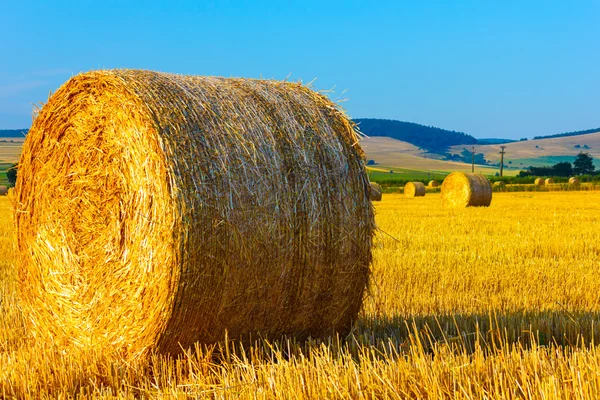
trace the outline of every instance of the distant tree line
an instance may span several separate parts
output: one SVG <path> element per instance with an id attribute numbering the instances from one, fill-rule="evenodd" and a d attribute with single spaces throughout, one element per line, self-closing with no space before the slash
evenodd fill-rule
<path id="1" fill-rule="evenodd" d="M 550 135 L 544 136 L 536 136 L 532 139 L 534 140 L 552 138 L 562 137 L 575 136 L 579 135 L 595 133 L 600 132 L 600 128 L 594 128 L 596 129 L 591 129 L 579 131 L 568 132 Z"/>
<path id="2" fill-rule="evenodd" d="M 561 162 L 551 166 L 536 167 L 530 166 L 527 171 L 520 171 L 519 177 L 536 176 L 543 176 L 566 177 L 577 175 L 586 175 L 593 174 L 595 170 L 595 167 L 593 163 L 593 157 L 587 153 L 580 152 L 575 158 L 574 163 L 566 162 Z"/>
<path id="3" fill-rule="evenodd" d="M 9 138 L 18 138 L 23 137 L 28 133 L 28 129 L 18 129 L 4 130 L 0 129 L 0 137 Z"/>
<path id="4" fill-rule="evenodd" d="M 410 143 L 422 149 L 435 153 L 445 153 L 448 147 L 456 145 L 467 144 L 477 144 L 477 139 L 470 135 L 461 132 L 451 131 L 439 128 L 395 120 L 366 118 L 354 120 L 358 125 L 361 132 L 368 136 L 381 136 L 388 137 Z"/>

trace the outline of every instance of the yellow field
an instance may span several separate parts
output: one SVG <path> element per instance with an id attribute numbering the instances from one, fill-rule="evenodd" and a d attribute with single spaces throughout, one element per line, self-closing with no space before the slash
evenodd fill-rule
<path id="1" fill-rule="evenodd" d="M 199 349 L 176 361 L 160 357 L 138 364 L 110 361 L 102 354 L 64 354 L 49 343 L 38 343 L 27 337 L 15 299 L 17 286 L 13 252 L 13 235 L 7 198 L 0 197 L 0 397 L 70 397 L 78 395 L 134 397 L 289 398 L 549 398 L 596 398 L 600 390 L 600 326 L 600 191 L 585 192 L 495 193 L 491 207 L 456 210 L 441 209 L 439 194 L 428 194 L 423 198 L 408 199 L 401 195 L 384 194 L 384 201 L 376 204 L 379 228 L 374 250 L 373 282 L 355 330 L 350 337 L 310 343 L 258 342 L 254 348 L 241 350 L 231 344 Z"/>
<path id="2" fill-rule="evenodd" d="M 18 162 L 20 156 L 24 138 L 0 138 L 0 163 L 14 163 Z"/>

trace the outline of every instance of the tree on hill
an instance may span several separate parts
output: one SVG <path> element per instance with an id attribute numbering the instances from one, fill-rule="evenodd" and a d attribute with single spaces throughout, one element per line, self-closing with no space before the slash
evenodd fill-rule
<path id="1" fill-rule="evenodd" d="M 573 163 L 574 166 L 573 171 L 575 175 L 582 175 L 594 173 L 595 167 L 593 164 L 593 157 L 587 153 L 580 152 L 576 157 Z"/>

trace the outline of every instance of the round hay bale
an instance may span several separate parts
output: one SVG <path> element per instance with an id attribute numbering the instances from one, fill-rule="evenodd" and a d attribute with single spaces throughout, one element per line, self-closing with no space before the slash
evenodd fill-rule
<path id="1" fill-rule="evenodd" d="M 543 178 L 536 178 L 534 182 L 535 185 L 542 186 L 545 184 L 545 179 Z"/>
<path id="2" fill-rule="evenodd" d="M 497 181 L 493 183 L 493 187 L 505 187 L 505 182 L 501 181 Z"/>
<path id="3" fill-rule="evenodd" d="M 5 186 L 0 186 L 0 195 L 7 195 L 8 193 L 8 188 Z"/>
<path id="4" fill-rule="evenodd" d="M 456 207 L 483 206 L 489 206 L 492 198 L 492 187 L 489 181 L 484 175 L 477 173 L 471 173 L 453 172 L 445 178 L 441 188 L 441 196 L 443 205 L 447 206 Z"/>
<path id="5" fill-rule="evenodd" d="M 369 199 L 370 186 L 355 127 L 332 101 L 298 83 L 261 80 L 186 76 L 135 70 L 93 71 L 73 77 L 53 94 L 32 125 L 23 147 L 16 189 L 18 208 L 15 212 L 19 258 L 20 296 L 34 339 L 76 349 L 91 347 L 112 349 L 127 357 L 141 357 L 154 350 L 160 353 L 177 353 L 196 342 L 213 343 L 226 337 L 235 338 L 295 336 L 298 340 L 348 332 L 359 311 L 368 281 L 372 238 L 375 228 L 373 207 Z"/>
<path id="6" fill-rule="evenodd" d="M 570 179 L 569 177 L 569 184 L 576 185 L 580 183 L 580 182 L 579 178 L 575 177 L 571 177 Z"/>
<path id="7" fill-rule="evenodd" d="M 405 185 L 404 190 L 404 195 L 409 198 L 425 196 L 426 190 L 424 183 L 420 182 L 409 182 Z"/>
<path id="8" fill-rule="evenodd" d="M 545 180 L 545 185 L 551 184 L 555 183 L 554 182 L 553 178 L 548 178 L 546 179 Z"/>
<path id="9" fill-rule="evenodd" d="M 371 201 L 381 201 L 382 199 L 382 190 L 380 185 L 374 182 L 370 182 L 370 197 Z"/>
<path id="10" fill-rule="evenodd" d="M 431 180 L 430 182 L 429 180 L 428 187 L 433 188 L 435 188 L 439 186 L 439 184 L 437 180 Z"/>

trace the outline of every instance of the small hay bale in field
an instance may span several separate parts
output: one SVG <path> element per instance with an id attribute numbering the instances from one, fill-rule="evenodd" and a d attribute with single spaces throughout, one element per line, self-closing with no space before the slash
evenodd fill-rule
<path id="1" fill-rule="evenodd" d="M 545 184 L 545 179 L 543 178 L 536 178 L 534 182 L 535 185 L 542 186 Z"/>
<path id="2" fill-rule="evenodd" d="M 299 340 L 348 332 L 357 316 L 368 281 L 375 213 L 369 198 L 370 187 L 357 131 L 341 110 L 327 98 L 298 83 L 263 80 L 187 76 L 132 70 L 93 71 L 75 76 L 54 93 L 35 119 L 23 146 L 16 189 L 18 207 L 15 211 L 19 257 L 20 297 L 34 340 L 78 349 L 91 347 L 117 351 L 128 358 L 145 356 L 150 352 L 177 353 L 196 342 L 211 343 L 228 338 L 293 336 Z"/>
<path id="3" fill-rule="evenodd" d="M 569 184 L 576 185 L 580 183 L 580 182 L 579 178 L 575 177 L 571 177 L 569 180 Z"/>
<path id="4" fill-rule="evenodd" d="M 425 196 L 426 190 L 424 183 L 420 182 L 409 182 L 405 185 L 404 190 L 404 195 L 409 198 Z"/>
<path id="5" fill-rule="evenodd" d="M 492 198 L 492 187 L 489 180 L 483 175 L 478 173 L 471 173 L 453 172 L 445 178 L 441 188 L 441 196 L 443 205 L 447 206 L 456 207 L 483 206 L 489 206 Z"/>
<path id="6" fill-rule="evenodd" d="M 505 182 L 501 181 L 496 181 L 495 183 L 494 181 L 493 187 L 505 187 Z"/>
<path id="7" fill-rule="evenodd" d="M 431 180 L 430 182 L 429 180 L 428 187 L 433 188 L 435 188 L 439 186 L 439 184 L 437 180 Z"/>
<path id="8" fill-rule="evenodd" d="M 7 195 L 8 193 L 8 188 L 5 186 L 0 186 L 0 195 Z"/>
<path id="9" fill-rule="evenodd" d="M 554 182 L 553 178 L 548 178 L 546 179 L 545 180 L 545 185 L 551 184 L 555 183 Z"/>
<path id="10" fill-rule="evenodd" d="M 382 190 L 380 185 L 374 182 L 370 182 L 370 199 L 373 201 L 381 201 L 382 199 Z"/>

